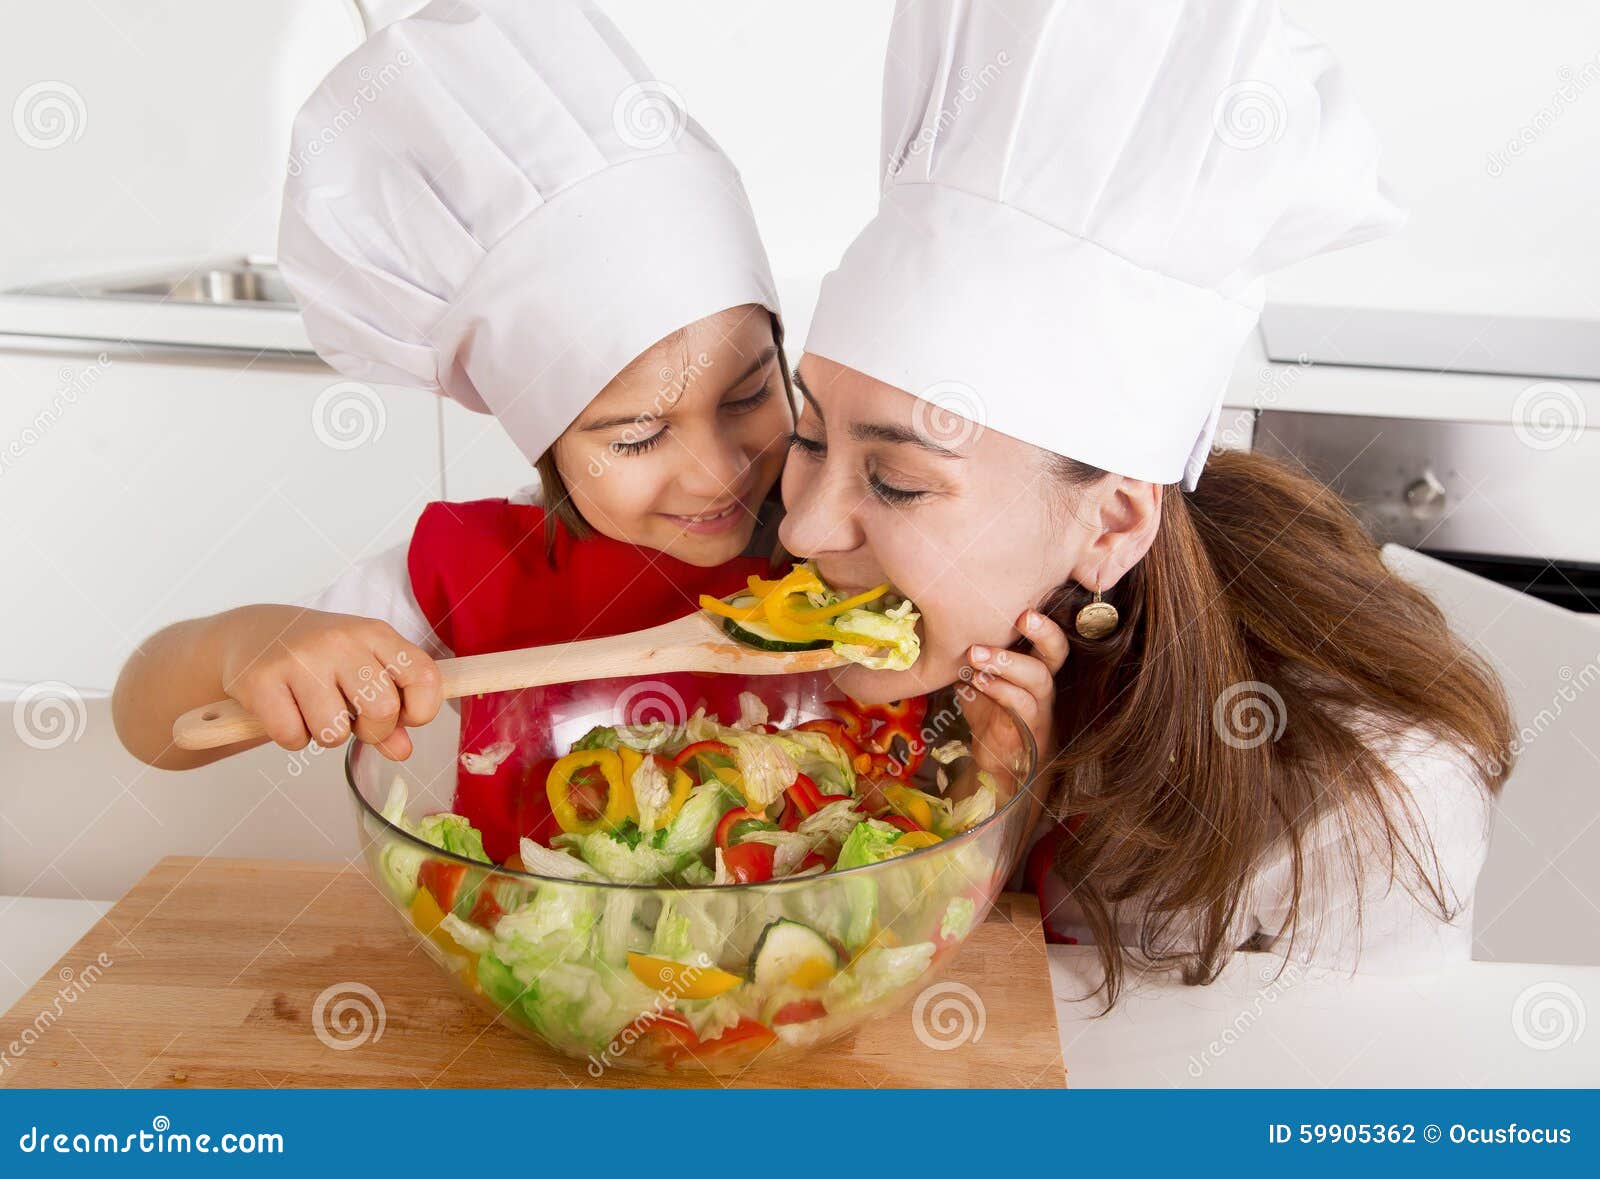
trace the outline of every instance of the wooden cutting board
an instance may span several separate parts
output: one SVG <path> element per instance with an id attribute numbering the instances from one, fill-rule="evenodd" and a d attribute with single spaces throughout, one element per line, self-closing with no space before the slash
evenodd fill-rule
<path id="1" fill-rule="evenodd" d="M 968 1017 L 934 1022 L 953 1047 L 914 1027 L 911 1002 L 816 1053 L 755 1064 L 739 1076 L 718 1078 L 696 1069 L 668 1079 L 607 1069 L 601 1078 L 504 1026 L 457 992 L 414 942 L 360 866 L 168 856 L 134 886 L 0 1021 L 0 1087 L 330 1087 L 701 1086 L 774 1087 L 1061 1087 L 1065 1085 L 1050 979 L 1035 897 L 1006 893 L 967 942 L 942 983 Z M 356 1048 L 319 1038 L 312 1012 L 320 994 L 352 995 L 356 983 L 380 996 L 383 1018 Z"/>

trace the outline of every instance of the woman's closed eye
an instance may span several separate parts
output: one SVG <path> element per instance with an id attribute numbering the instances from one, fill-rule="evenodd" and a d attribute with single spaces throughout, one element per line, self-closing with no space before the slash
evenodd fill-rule
<path id="1" fill-rule="evenodd" d="M 868 475 L 867 482 L 872 494 L 887 505 L 894 506 L 905 506 L 925 498 L 929 493 L 923 490 L 917 490 L 898 487 L 885 481 L 880 474 L 873 472 Z"/>
<path id="2" fill-rule="evenodd" d="M 810 457 L 819 457 L 825 452 L 825 445 L 822 440 L 809 438 L 796 431 L 790 433 L 789 440 L 790 448 L 798 450 Z"/>

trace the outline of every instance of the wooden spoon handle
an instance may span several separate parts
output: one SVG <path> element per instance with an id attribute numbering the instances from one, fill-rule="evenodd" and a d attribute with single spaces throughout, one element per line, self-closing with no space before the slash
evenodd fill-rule
<path id="1" fill-rule="evenodd" d="M 443 700 L 549 684 L 630 674 L 638 669 L 648 671 L 650 660 L 597 659 L 592 652 L 573 651 L 586 643 L 570 644 L 560 658 L 555 657 L 563 648 L 545 648 L 500 652 L 438 661 Z M 266 730 L 259 718 L 230 698 L 184 712 L 173 724 L 174 744 L 186 750 L 208 750 L 267 736 Z"/>
<path id="2" fill-rule="evenodd" d="M 829 651 L 783 655 L 737 650 L 697 615 L 643 631 L 563 644 L 438 660 L 443 699 L 553 684 L 681 671 L 720 670 L 748 674 L 775 674 L 790 671 L 810 671 L 838 663 Z M 232 699 L 225 699 L 183 713 L 174 724 L 174 742 L 187 751 L 211 749 L 266 736 L 261 721 Z"/>

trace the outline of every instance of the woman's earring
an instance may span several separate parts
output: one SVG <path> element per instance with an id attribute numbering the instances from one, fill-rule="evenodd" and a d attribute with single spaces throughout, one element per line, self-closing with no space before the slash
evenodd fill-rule
<path id="1" fill-rule="evenodd" d="M 1075 616 L 1074 627 L 1078 635 L 1086 639 L 1095 640 L 1106 637 L 1116 630 L 1119 622 L 1119 615 L 1115 606 L 1102 600 L 1102 594 L 1097 590 L 1093 601 L 1083 606 Z"/>

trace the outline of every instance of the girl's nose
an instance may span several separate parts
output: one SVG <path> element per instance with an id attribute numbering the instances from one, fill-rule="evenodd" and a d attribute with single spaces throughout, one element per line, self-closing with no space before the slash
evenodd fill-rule
<path id="1" fill-rule="evenodd" d="M 741 448 L 715 436 L 705 436 L 692 445 L 687 439 L 681 447 L 681 465 L 677 482 L 684 493 L 711 501 L 722 499 L 732 494 L 742 494 L 748 489 L 743 486 L 749 463 Z"/>

